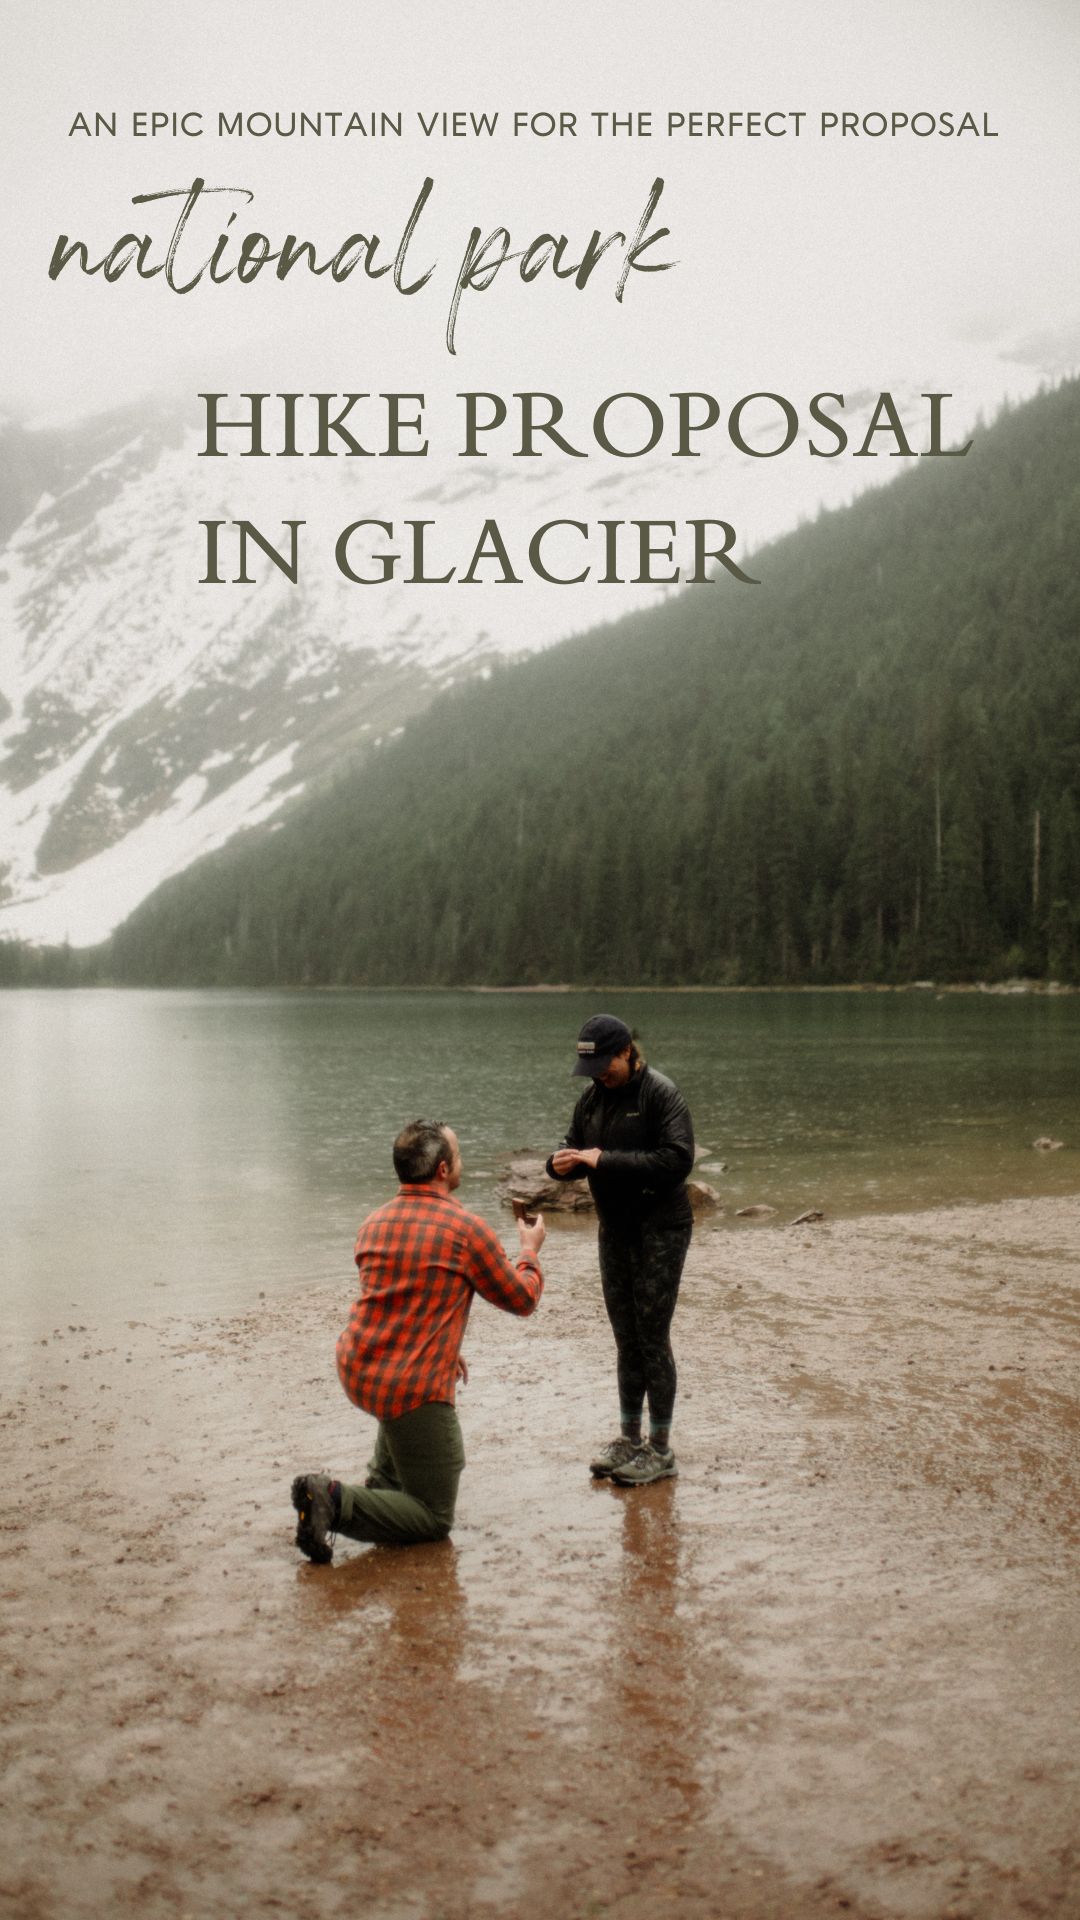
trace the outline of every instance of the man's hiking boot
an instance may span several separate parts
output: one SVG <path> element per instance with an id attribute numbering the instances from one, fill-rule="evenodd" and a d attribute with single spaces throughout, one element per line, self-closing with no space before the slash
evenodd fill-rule
<path id="1" fill-rule="evenodd" d="M 633 1450 L 629 1459 L 612 1469 L 612 1477 L 617 1484 L 625 1486 L 644 1485 L 663 1478 L 674 1477 L 678 1471 L 673 1450 L 658 1449 L 649 1442 Z"/>
<path id="2" fill-rule="evenodd" d="M 296 1534 L 296 1546 L 315 1564 L 329 1564 L 333 1556 L 333 1535 L 336 1531 L 337 1519 L 330 1478 L 325 1475 L 308 1474 L 296 1477 L 292 1483 L 291 1501 L 299 1516 Z"/>
<path id="3" fill-rule="evenodd" d="M 629 1462 L 639 1450 L 639 1444 L 621 1434 L 605 1446 L 590 1462 L 590 1473 L 597 1478 L 610 1477 L 616 1470 Z"/>

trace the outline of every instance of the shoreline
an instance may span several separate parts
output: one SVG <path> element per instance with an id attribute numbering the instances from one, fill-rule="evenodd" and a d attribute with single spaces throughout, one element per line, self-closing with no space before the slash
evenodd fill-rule
<path id="1" fill-rule="evenodd" d="M 636 995 L 859 994 L 980 995 L 1005 998 L 1042 997 L 1055 999 L 1080 995 L 1080 984 L 1022 978 L 1002 980 L 875 982 L 660 985 L 616 983 L 549 983 L 498 985 L 468 983 L 457 985 L 438 984 L 260 983 L 213 985 L 195 982 L 166 984 L 107 980 L 59 981 L 0 981 L 0 992 L 34 990 L 73 992 L 83 991 L 267 994 L 436 994 L 517 995 L 632 994 Z M 34 949 L 39 955 L 60 953 L 62 949 Z"/>
<path id="2" fill-rule="evenodd" d="M 340 1544 L 332 1568 L 313 1568 L 295 1552 L 287 1486 L 297 1470 L 361 1473 L 372 1428 L 341 1395 L 332 1360 L 349 1284 L 302 1287 L 243 1312 L 55 1328 L 0 1417 L 9 1487 L 2 1617 L 10 1685 L 1 1723 L 9 1783 L 0 1913 L 21 1920 L 227 1916 L 445 1916 L 445 1920 L 643 1920 L 660 1908 L 688 1920 L 810 1920 L 842 1910 L 854 1920 L 1009 1920 L 1071 1911 L 1080 1900 L 1075 1831 L 1080 1442 L 1076 1270 L 1080 1198 L 957 1207 L 694 1239 L 677 1318 L 679 1479 L 635 1491 L 591 1483 L 583 1462 L 612 1421 L 613 1367 L 589 1237 L 551 1235 L 540 1312 L 521 1323 L 476 1304 L 466 1346 L 473 1378 L 459 1400 L 469 1462 L 451 1541 L 405 1552 Z"/>

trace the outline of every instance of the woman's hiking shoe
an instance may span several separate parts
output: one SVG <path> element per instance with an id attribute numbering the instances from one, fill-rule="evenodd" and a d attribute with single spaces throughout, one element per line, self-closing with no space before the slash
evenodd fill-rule
<path id="1" fill-rule="evenodd" d="M 299 1516 L 296 1534 L 296 1545 L 314 1564 L 329 1564 L 333 1556 L 333 1535 L 336 1531 L 337 1519 L 330 1478 L 325 1475 L 300 1475 L 293 1480 L 290 1499 Z"/>
<path id="2" fill-rule="evenodd" d="M 628 1463 L 640 1449 L 640 1445 L 624 1436 L 619 1436 L 606 1445 L 590 1462 L 590 1471 L 593 1476 L 599 1478 L 612 1476 L 615 1471 Z"/>
<path id="3" fill-rule="evenodd" d="M 611 1470 L 613 1479 L 620 1485 L 629 1486 L 641 1485 L 676 1475 L 678 1471 L 673 1450 L 656 1449 L 650 1442 L 635 1448 L 628 1460 Z"/>

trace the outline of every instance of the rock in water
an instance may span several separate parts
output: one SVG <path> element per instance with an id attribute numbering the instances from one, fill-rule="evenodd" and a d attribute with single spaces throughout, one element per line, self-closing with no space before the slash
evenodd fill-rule
<path id="1" fill-rule="evenodd" d="M 694 1212 L 724 1212 L 722 1200 L 718 1190 L 707 1182 L 690 1179 L 686 1184 L 687 1193 Z"/>

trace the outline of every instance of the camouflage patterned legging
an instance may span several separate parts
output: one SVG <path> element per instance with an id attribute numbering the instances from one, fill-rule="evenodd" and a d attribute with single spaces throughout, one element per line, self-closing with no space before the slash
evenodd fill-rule
<path id="1" fill-rule="evenodd" d="M 682 1271 L 692 1235 L 692 1226 L 651 1228 L 647 1224 L 631 1237 L 623 1237 L 600 1225 L 599 1254 L 604 1300 L 617 1346 L 617 1373 L 621 1416 L 624 1422 L 638 1421 L 647 1396 L 651 1422 L 659 1428 L 670 1425 L 675 1399 L 677 1374 L 670 1339 L 670 1328 L 677 1300 Z"/>

